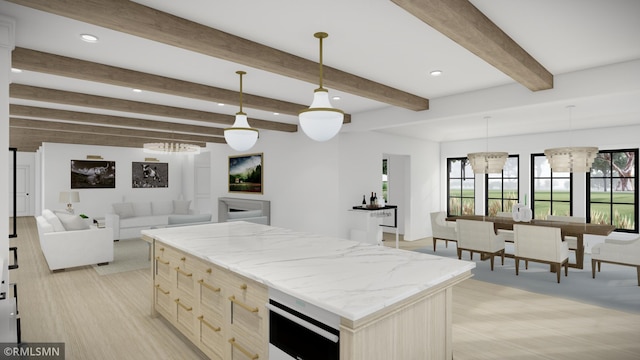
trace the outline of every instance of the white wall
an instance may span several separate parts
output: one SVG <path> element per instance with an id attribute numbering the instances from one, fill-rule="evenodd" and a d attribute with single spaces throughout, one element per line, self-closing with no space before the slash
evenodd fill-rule
<path id="1" fill-rule="evenodd" d="M 512 155 L 519 154 L 520 184 L 520 191 L 519 198 L 523 201 L 525 193 L 530 200 L 530 171 L 531 167 L 530 158 L 531 153 L 543 153 L 545 149 L 572 145 L 577 146 L 596 146 L 603 150 L 634 148 L 640 148 L 640 125 L 606 128 L 566 132 L 546 133 L 506 137 L 488 138 L 489 151 L 505 151 Z M 470 152 L 485 151 L 486 145 L 485 139 L 480 140 L 447 142 L 441 144 L 440 179 L 442 186 L 439 190 L 442 205 L 441 210 L 446 210 L 446 159 L 453 157 L 464 157 Z M 586 216 L 586 174 L 575 173 L 573 186 L 574 216 Z M 476 203 L 482 203 L 484 198 L 483 175 L 476 175 Z M 475 212 L 479 214 L 484 214 L 484 206 Z"/>
<path id="2" fill-rule="evenodd" d="M 189 168 L 189 158 L 194 155 L 179 155 L 145 154 L 142 149 L 130 148 L 44 143 L 39 152 L 42 179 L 40 207 L 35 211 L 38 215 L 43 208 L 54 209 L 64 209 L 66 205 L 58 202 L 60 191 L 70 191 L 70 168 L 71 160 L 85 160 L 87 155 L 99 155 L 106 161 L 116 161 L 116 189 L 77 189 L 80 194 L 80 203 L 73 204 L 76 214 L 85 214 L 90 217 L 103 217 L 108 212 L 112 211 L 111 204 L 117 202 L 128 201 L 148 201 L 156 199 L 176 200 L 182 195 L 185 200 L 193 200 L 188 197 L 193 192 L 189 186 L 183 186 L 185 176 L 189 179 L 191 175 L 184 175 L 183 168 Z M 144 162 L 146 157 L 152 157 L 169 164 L 169 188 L 132 188 L 132 162 Z"/>

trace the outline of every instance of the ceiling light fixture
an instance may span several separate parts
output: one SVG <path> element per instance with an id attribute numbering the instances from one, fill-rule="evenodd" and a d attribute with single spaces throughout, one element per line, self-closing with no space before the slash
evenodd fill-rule
<path id="1" fill-rule="evenodd" d="M 184 143 L 145 143 L 143 146 L 143 150 L 145 153 L 164 154 L 180 153 L 187 154 L 199 154 L 201 150 L 200 146 L 192 144 Z"/>
<path id="2" fill-rule="evenodd" d="M 430 75 L 435 77 L 438 76 L 442 75 L 444 73 L 440 70 L 434 70 L 430 72 Z"/>
<path id="3" fill-rule="evenodd" d="M 240 88 L 239 95 L 240 103 L 239 112 L 236 113 L 235 121 L 231 128 L 224 128 L 224 136 L 227 143 L 231 148 L 237 151 L 246 151 L 255 145 L 258 137 L 258 130 L 250 127 L 247 120 L 247 115 L 242 110 L 242 76 L 247 73 L 243 71 L 235 71 L 240 77 Z"/>
<path id="4" fill-rule="evenodd" d="M 569 146 L 571 147 L 566 147 L 547 149 L 544 152 L 547 159 L 553 172 L 589 172 L 594 160 L 600 150 L 596 147 L 579 147 Z M 569 111 L 569 130 L 571 133 L 572 127 L 572 111 L 575 106 L 570 104 L 567 108 Z"/>
<path id="5" fill-rule="evenodd" d="M 136 93 L 140 93 L 143 91 L 140 89 L 135 88 L 131 90 Z"/>
<path id="6" fill-rule="evenodd" d="M 14 73 L 22 73 L 23 71 L 23 70 L 16 68 L 11 68 L 11 72 Z"/>
<path id="7" fill-rule="evenodd" d="M 467 157 L 475 174 L 501 173 L 508 157 L 508 152 L 488 152 L 489 122 L 490 116 L 485 117 L 486 123 L 486 152 L 468 153 Z"/>
<path id="8" fill-rule="evenodd" d="M 318 32 L 313 35 L 319 39 L 320 48 L 319 65 L 320 72 L 319 81 L 319 88 L 315 89 L 313 102 L 309 108 L 301 111 L 299 115 L 300 126 L 305 134 L 312 139 L 318 141 L 326 141 L 334 137 L 340 131 L 344 118 L 344 113 L 342 110 L 332 107 L 329 99 L 328 90 L 323 87 L 323 48 L 322 43 L 324 38 L 328 37 L 328 33 Z"/>
<path id="9" fill-rule="evenodd" d="M 84 33 L 86 34 L 81 34 L 80 36 L 83 41 L 90 43 L 95 43 L 99 40 L 97 36 Z"/>

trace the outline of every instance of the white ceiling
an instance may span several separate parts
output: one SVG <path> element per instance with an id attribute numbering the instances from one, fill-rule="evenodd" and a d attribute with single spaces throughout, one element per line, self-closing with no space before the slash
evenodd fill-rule
<path id="1" fill-rule="evenodd" d="M 492 136 L 497 136 L 558 130 L 558 121 L 568 119 L 566 105 L 575 104 L 571 127 L 575 129 L 640 124 L 640 66 L 634 66 L 624 79 L 602 84 L 602 91 L 580 92 L 580 84 L 601 79 L 607 74 L 592 70 L 640 59 L 640 0 L 472 0 L 470 1 L 555 76 L 555 89 L 533 93 L 388 0 L 335 0 L 313 1 L 287 0 L 254 1 L 220 0 L 136 0 L 135 2 L 166 12 L 314 61 L 318 59 L 318 42 L 312 35 L 319 30 L 330 34 L 324 42 L 324 64 L 431 100 L 430 110 L 418 112 L 399 109 L 398 114 L 409 114 L 402 119 L 391 117 L 383 121 L 369 121 L 369 113 L 395 111 L 386 104 L 330 89 L 330 94 L 342 97 L 334 105 L 353 115 L 352 122 L 344 131 L 375 130 L 437 141 L 448 141 L 484 137 L 486 133 L 484 117 L 491 116 Z M 47 13 L 0 0 L 0 13 L 16 19 L 16 46 L 233 90 L 238 90 L 237 70 L 245 70 L 244 92 L 301 104 L 310 104 L 316 84 L 312 84 Z M 120 87 L 25 71 L 11 76 L 16 83 L 230 114 L 238 111 L 237 107 L 149 92 L 137 93 Z M 268 120 L 297 123 L 296 117 L 245 108 L 248 115 Z M 108 114 L 112 112 L 12 99 L 11 103 Z M 95 44 L 81 42 L 80 33 L 92 33 L 101 39 Z M 173 121 L 177 120 L 135 114 L 133 117 Z M 427 74 L 434 69 L 445 71 L 439 78 Z"/>

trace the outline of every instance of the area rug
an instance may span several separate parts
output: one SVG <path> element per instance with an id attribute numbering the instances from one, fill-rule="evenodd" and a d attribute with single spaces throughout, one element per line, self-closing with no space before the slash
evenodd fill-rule
<path id="1" fill-rule="evenodd" d="M 114 242 L 114 261 L 102 266 L 93 265 L 93 267 L 99 275 L 107 275 L 129 271 L 144 269 L 148 269 L 151 265 L 149 258 L 149 244 L 141 239 L 128 239 Z"/>
<path id="2" fill-rule="evenodd" d="M 494 272 L 490 270 L 490 260 L 480 261 L 480 254 L 474 254 L 474 260 L 476 267 L 473 271 L 473 279 L 548 295 L 560 297 L 608 308 L 629 312 L 640 313 L 640 288 L 635 267 L 602 263 L 601 273 L 596 272 L 596 278 L 592 279 L 590 254 L 585 254 L 584 263 L 584 269 L 569 268 L 568 277 L 564 277 L 564 269 L 562 270 L 561 283 L 557 283 L 556 274 L 550 272 L 549 265 L 539 263 L 529 262 L 529 270 L 524 270 L 524 261 L 520 261 L 520 271 L 517 277 L 515 273 L 515 262 L 513 258 L 505 258 L 504 266 L 500 265 L 500 258 L 495 259 Z M 439 242 L 435 254 L 432 247 L 422 248 L 415 251 L 424 253 L 457 259 L 456 246 L 450 243 L 447 249 L 443 243 Z M 469 260 L 469 253 L 465 251 L 462 256 L 462 260 Z M 513 252 L 507 246 L 506 253 Z M 570 261 L 575 260 L 571 254 Z"/>

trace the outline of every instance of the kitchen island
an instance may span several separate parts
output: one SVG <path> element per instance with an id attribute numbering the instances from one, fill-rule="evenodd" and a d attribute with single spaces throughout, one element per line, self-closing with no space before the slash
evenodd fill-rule
<path id="1" fill-rule="evenodd" d="M 336 315 L 340 319 L 339 332 L 340 360 L 367 359 L 451 359 L 452 286 L 470 277 L 473 263 L 324 236 L 313 235 L 276 227 L 243 222 L 234 222 L 149 230 L 143 231 L 143 236 L 153 243 L 153 314 L 160 314 L 212 359 L 266 359 L 269 355 L 269 316 L 266 307 L 270 290 L 278 291 Z"/>

